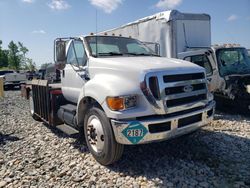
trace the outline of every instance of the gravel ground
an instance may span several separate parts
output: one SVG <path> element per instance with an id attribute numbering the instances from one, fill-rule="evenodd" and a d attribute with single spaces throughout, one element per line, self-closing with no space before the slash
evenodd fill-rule
<path id="1" fill-rule="evenodd" d="M 5 99 L 0 101 L 0 187 L 205 187 L 250 187 L 250 119 L 240 116 L 217 113 L 213 123 L 192 134 L 168 141 L 146 145 L 126 147 L 124 154 L 121 160 L 112 166 L 106 167 L 99 165 L 93 158 L 84 144 L 82 144 L 78 141 L 77 136 L 73 137 L 68 136 L 56 129 L 44 125 L 40 122 L 35 122 L 30 116 L 28 110 L 28 102 L 19 96 L 20 91 L 7 91 Z"/>

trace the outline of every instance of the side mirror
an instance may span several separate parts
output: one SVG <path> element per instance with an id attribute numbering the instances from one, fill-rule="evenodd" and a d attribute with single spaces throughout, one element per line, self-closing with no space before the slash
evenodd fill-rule
<path id="1" fill-rule="evenodd" d="M 61 39 L 56 39 L 54 42 L 54 57 L 56 69 L 61 70 L 63 70 L 65 68 L 66 64 L 67 57 L 66 54 L 66 41 Z"/>

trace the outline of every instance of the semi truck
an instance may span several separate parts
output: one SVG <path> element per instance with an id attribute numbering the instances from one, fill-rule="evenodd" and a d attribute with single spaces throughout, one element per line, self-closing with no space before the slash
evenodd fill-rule
<path id="1" fill-rule="evenodd" d="M 32 116 L 35 120 L 42 121 L 69 133 L 79 132 L 85 139 L 90 152 L 101 165 L 108 165 L 113 163 L 121 157 L 125 145 L 137 145 L 166 140 L 192 132 L 212 121 L 214 114 L 215 102 L 211 93 L 208 89 L 206 76 L 204 68 L 185 61 L 160 57 L 140 41 L 130 38 L 115 36 L 90 35 L 78 37 L 57 38 L 54 43 L 55 64 L 61 72 L 61 84 L 50 83 L 46 80 L 33 80 L 29 89 L 30 111 Z"/>
<path id="2" fill-rule="evenodd" d="M 214 92 L 215 98 L 218 101 L 225 101 L 229 104 L 240 106 L 243 111 L 248 111 L 250 108 L 250 96 L 248 88 L 249 88 L 250 76 L 250 60 L 247 54 L 247 50 L 243 47 L 234 44 L 216 45 L 212 46 L 211 39 L 211 17 L 207 14 L 182 13 L 176 10 L 171 10 L 158 13 L 129 23 L 116 28 L 100 32 L 100 34 L 123 36 L 132 37 L 147 43 L 158 43 L 158 46 L 151 45 L 152 48 L 157 48 L 161 56 L 172 58 L 178 58 L 192 62 L 205 68 L 209 85 L 209 89 Z"/>

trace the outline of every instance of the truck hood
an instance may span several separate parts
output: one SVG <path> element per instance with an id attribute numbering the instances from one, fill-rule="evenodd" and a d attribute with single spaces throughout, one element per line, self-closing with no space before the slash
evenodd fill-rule
<path id="1" fill-rule="evenodd" d="M 180 59 L 157 57 L 145 56 L 141 56 L 139 57 L 119 57 L 91 58 L 90 62 L 91 60 L 90 66 L 94 68 L 96 66 L 99 68 L 115 69 L 117 70 L 142 72 L 155 71 L 164 71 L 170 72 L 173 74 L 183 73 L 187 73 L 204 72 L 204 68 L 190 62 L 181 60 Z"/>

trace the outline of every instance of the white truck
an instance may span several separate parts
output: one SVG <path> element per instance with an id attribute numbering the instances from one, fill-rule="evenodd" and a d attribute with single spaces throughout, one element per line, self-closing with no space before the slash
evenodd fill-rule
<path id="1" fill-rule="evenodd" d="M 211 17 L 207 14 L 182 13 L 176 10 L 171 10 L 158 13 L 121 26 L 116 28 L 101 32 L 100 34 L 132 37 L 147 43 L 157 43 L 160 45 L 158 46 L 151 45 L 151 48 L 158 48 L 158 51 L 161 56 L 172 58 L 177 58 L 189 61 L 199 65 L 206 69 L 207 78 L 209 82 L 209 90 L 214 92 L 217 101 L 222 101 L 227 100 L 231 104 L 236 104 L 239 106 L 244 106 L 243 111 L 250 108 L 250 96 L 248 88 L 250 69 L 250 61 L 245 48 L 233 45 L 211 46 Z"/>
<path id="2" fill-rule="evenodd" d="M 22 85 L 20 84 L 25 84 L 27 80 L 25 74 L 21 74 L 13 71 L 11 70 L 3 70 L 1 71 L 0 72 L 0 77 L 3 77 L 4 81 L 4 89 L 12 89 L 17 86 L 19 87 Z"/>
<path id="3" fill-rule="evenodd" d="M 61 71 L 61 84 L 50 84 L 45 80 L 33 80 L 31 87 L 26 89 L 30 92 L 29 96 L 31 113 L 34 119 L 43 121 L 67 132 L 78 130 L 80 135 L 84 135 L 88 147 L 91 153 L 98 162 L 104 165 L 110 165 L 120 158 L 123 152 L 124 145 L 144 144 L 168 139 L 192 132 L 209 123 L 213 119 L 215 103 L 212 94 L 208 91 L 205 71 L 202 67 L 181 60 L 159 57 L 152 51 L 139 41 L 131 38 L 112 36 L 89 35 L 84 37 L 59 38 L 55 40 L 55 63 Z"/>

